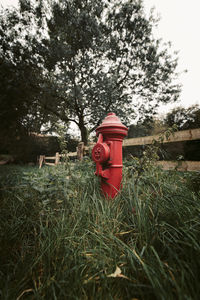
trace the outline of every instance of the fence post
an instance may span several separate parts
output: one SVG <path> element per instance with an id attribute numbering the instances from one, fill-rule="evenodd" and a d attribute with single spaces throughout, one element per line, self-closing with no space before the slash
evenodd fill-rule
<path id="1" fill-rule="evenodd" d="M 79 161 L 80 159 L 80 162 L 83 158 L 84 150 L 84 142 L 80 142 L 78 145 L 77 150 L 77 157 Z"/>
<path id="2" fill-rule="evenodd" d="M 58 165 L 60 160 L 59 152 L 56 152 L 55 161 L 55 165 Z"/>
<path id="3" fill-rule="evenodd" d="M 41 168 L 45 157 L 46 156 L 40 155 L 39 160 L 39 170 Z"/>

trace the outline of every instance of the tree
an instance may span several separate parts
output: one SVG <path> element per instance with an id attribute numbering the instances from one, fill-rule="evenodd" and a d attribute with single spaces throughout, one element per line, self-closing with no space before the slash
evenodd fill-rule
<path id="1" fill-rule="evenodd" d="M 45 76 L 45 70 L 41 53 L 46 50 L 42 42 L 44 31 L 39 25 L 41 25 L 38 18 L 36 18 L 35 11 L 28 10 L 29 6 L 25 6 L 26 2 L 22 0 L 23 6 L 20 11 L 13 9 L 8 9 L 0 11 L 0 116 L 1 120 L 0 125 L 0 136 L 4 138 L 4 144 L 13 149 L 13 142 L 25 135 L 33 131 L 40 132 L 42 125 L 49 121 L 50 116 L 44 107 L 46 99 L 49 95 L 51 83 L 49 76 Z M 55 116 L 51 116 L 51 120 L 55 119 Z"/>
<path id="2" fill-rule="evenodd" d="M 153 117 L 148 117 L 144 119 L 140 121 L 139 121 L 135 124 L 131 124 L 129 127 L 128 134 L 128 138 L 134 138 L 139 137 L 148 136 L 152 134 L 152 130 L 154 129 L 155 119 L 154 121 Z"/>
<path id="3" fill-rule="evenodd" d="M 151 115 L 159 103 L 173 102 L 177 100 L 181 87 L 175 83 L 176 75 L 177 57 L 173 58 L 168 52 L 168 48 L 161 45 L 160 41 L 153 38 L 152 29 L 156 21 L 152 15 L 148 18 L 144 14 L 142 1 L 136 0 L 128 0 L 124 1 L 118 0 L 89 0 L 85 1 L 77 0 L 61 1 L 57 2 L 45 0 L 36 1 L 20 1 L 20 9 L 16 18 L 13 14 L 8 20 L 11 25 L 14 19 L 16 24 L 30 25 L 33 21 L 36 33 L 35 37 L 23 36 L 19 30 L 15 31 L 17 42 L 19 37 L 28 42 L 30 46 L 28 67 L 31 72 L 31 76 L 27 76 L 20 57 L 20 67 L 16 71 L 12 64 L 13 77 L 23 73 L 28 79 L 26 89 L 27 94 L 23 94 L 22 101 L 17 102 L 21 97 L 9 96 L 5 97 L 16 99 L 13 107 L 17 107 L 17 103 L 25 107 L 24 111 L 19 108 L 21 114 L 30 118 L 30 114 L 26 106 L 31 109 L 31 116 L 34 124 L 41 120 L 40 124 L 50 121 L 52 124 L 57 118 L 66 123 L 71 121 L 77 124 L 81 132 L 82 141 L 87 143 L 89 135 L 101 121 L 108 111 L 114 111 L 126 124 L 136 116 L 136 112 L 143 118 Z M 22 45 L 7 42 L 10 48 L 5 51 L 14 54 L 14 58 Z M 6 62 L 12 63 L 12 55 Z M 42 34 L 40 28 L 44 29 Z M 32 59 L 36 61 L 32 64 Z"/>
<path id="4" fill-rule="evenodd" d="M 1 151 L 19 155 L 23 153 L 23 157 L 31 153 L 30 149 L 34 147 L 33 139 L 29 136 L 31 132 L 40 132 L 41 126 L 49 120 L 49 115 L 42 104 L 46 101 L 47 95 L 47 85 L 48 81 L 44 75 L 44 70 L 43 59 L 40 54 L 43 47 L 41 41 L 42 35 L 38 30 L 38 25 L 35 21 L 35 15 L 30 11 L 20 11 L 12 9 L 8 9 L 0 11 L 0 121 L 0 131 Z"/>
<path id="5" fill-rule="evenodd" d="M 165 124 L 169 127 L 172 127 L 175 123 L 177 126 L 178 130 L 185 130 L 189 129 L 200 128 L 200 107 L 197 105 L 193 105 L 187 108 L 179 107 L 178 107 L 169 112 L 164 120 Z"/>
<path id="6" fill-rule="evenodd" d="M 47 21 L 50 38 L 48 42 L 49 54 L 46 58 L 46 66 L 54 75 L 55 80 L 58 84 L 60 98 L 56 106 L 56 113 L 61 113 L 63 120 L 75 122 L 81 131 L 82 141 L 87 142 L 88 134 L 94 130 L 108 111 L 115 111 L 125 123 L 136 116 L 136 108 L 141 117 L 151 115 L 154 109 L 161 103 L 173 102 L 177 100 L 180 90 L 180 86 L 174 83 L 177 58 L 172 58 L 168 53 L 167 48 L 160 50 L 160 41 L 153 39 L 152 31 L 155 21 L 151 15 L 149 19 L 144 15 L 142 1 L 96 1 L 92 0 L 84 1 L 72 0 L 67 2 L 55 3 L 52 7 L 52 17 Z"/>
<path id="7" fill-rule="evenodd" d="M 38 79 L 41 73 L 41 69 L 38 65 L 39 61 L 38 57 L 34 57 L 33 52 L 33 45 L 31 36 L 26 33 L 26 22 L 30 21 L 29 16 L 20 16 L 19 12 L 6 10 L 7 11 L 1 12 L 0 27 L 0 83 L 1 81 L 0 90 L 0 98 L 1 130 L 5 129 L 11 132 L 23 127 L 23 123 L 28 122 L 28 116 L 33 119 L 33 110 L 37 111 L 38 116 L 41 112 L 37 106 L 35 99 L 38 89 Z M 39 118 L 35 120 L 35 124 L 39 122 Z M 26 102 L 28 98 L 30 102 Z"/>

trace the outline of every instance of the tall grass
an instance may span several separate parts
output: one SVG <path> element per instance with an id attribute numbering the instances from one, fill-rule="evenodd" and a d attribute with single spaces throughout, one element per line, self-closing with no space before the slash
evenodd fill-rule
<path id="1" fill-rule="evenodd" d="M 200 196 L 198 189 L 193 189 L 191 177 L 198 178 L 195 174 L 181 174 L 175 171 L 171 172 L 164 172 L 152 166 L 144 169 L 140 173 L 133 160 L 126 163 L 124 170 L 123 191 L 112 201 L 107 201 L 100 195 L 98 179 L 94 175 L 94 165 L 89 161 L 50 168 L 46 167 L 41 169 L 17 167 L 4 167 L 0 169 L 1 175 L 0 192 L 1 198 L 0 239 L 0 295 L 2 299 L 84 299 L 124 299 L 199 299 L 200 291 Z"/>

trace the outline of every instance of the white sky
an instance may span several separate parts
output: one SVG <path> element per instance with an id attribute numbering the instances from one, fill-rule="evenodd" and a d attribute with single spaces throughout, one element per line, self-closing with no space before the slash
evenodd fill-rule
<path id="1" fill-rule="evenodd" d="M 193 104 L 200 104 L 200 75 L 199 77 L 200 69 L 200 17 L 200 0 L 143 0 L 146 13 L 148 14 L 151 8 L 154 6 L 156 15 L 160 15 L 161 19 L 158 24 L 157 28 L 155 28 L 154 33 L 157 38 L 162 38 L 164 42 L 171 41 L 172 43 L 172 48 L 179 51 L 178 58 L 179 56 L 179 65 L 178 70 L 181 71 L 187 69 L 188 73 L 183 73 L 180 77 L 180 82 L 183 86 L 179 104 L 165 106 L 160 109 L 160 113 L 164 113 L 175 106 L 181 105 L 187 107 Z M 17 0 L 0 0 L 0 4 L 4 7 L 11 5 L 17 5 Z"/>
<path id="2" fill-rule="evenodd" d="M 200 69 L 200 33 L 199 35 L 200 27 L 200 0 L 190 0 L 192 1 L 184 0 L 143 0 L 146 11 L 148 13 L 151 7 L 155 6 L 155 13 L 160 15 L 161 19 L 158 24 L 158 27 L 154 30 L 155 36 L 163 38 L 163 41 L 171 41 L 173 49 L 179 51 L 178 58 L 179 56 L 179 65 L 178 70 L 181 71 L 187 69 L 188 72 L 181 75 L 180 78 L 180 82 L 183 86 L 179 104 L 185 107 L 187 107 L 193 104 L 200 104 L 200 75 L 199 77 Z M 168 109 L 179 105 L 167 105 L 167 107 L 162 107 L 161 112 L 166 112 Z"/>

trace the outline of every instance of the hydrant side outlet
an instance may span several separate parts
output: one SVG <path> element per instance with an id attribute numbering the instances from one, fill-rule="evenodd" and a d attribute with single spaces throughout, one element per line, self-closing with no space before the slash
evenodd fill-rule
<path id="1" fill-rule="evenodd" d="M 119 118 L 113 113 L 108 113 L 107 117 L 103 121 L 101 125 L 96 129 L 96 133 L 98 137 L 98 140 L 92 151 L 92 158 L 96 163 L 96 170 L 95 174 L 101 178 L 101 188 L 103 193 L 106 198 L 114 198 L 118 193 L 121 188 L 122 174 L 122 167 L 123 169 L 122 160 L 122 143 L 124 138 L 127 134 L 128 128 L 122 124 Z"/>

